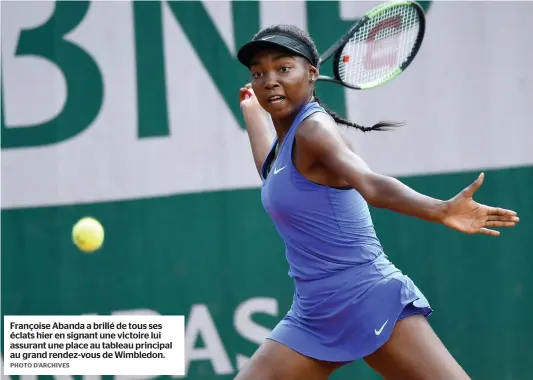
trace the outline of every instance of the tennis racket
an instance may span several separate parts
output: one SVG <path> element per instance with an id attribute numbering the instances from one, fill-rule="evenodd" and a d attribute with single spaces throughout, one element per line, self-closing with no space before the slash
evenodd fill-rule
<path id="1" fill-rule="evenodd" d="M 352 89 L 363 90 L 374 88 L 383 85 L 400 75 L 412 62 L 420 49 L 425 33 L 425 17 L 424 12 L 420 5 L 413 1 L 405 0 L 397 0 L 381 4 L 368 12 L 357 22 L 346 33 L 321 55 L 320 60 L 321 64 L 333 57 L 333 77 L 321 75 L 316 80 L 336 83 Z"/>

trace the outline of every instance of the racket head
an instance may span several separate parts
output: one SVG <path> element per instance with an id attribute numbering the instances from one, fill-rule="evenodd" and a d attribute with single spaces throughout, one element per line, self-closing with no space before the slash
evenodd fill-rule
<path id="1" fill-rule="evenodd" d="M 397 0 L 381 4 L 366 14 L 350 31 L 344 38 L 344 44 L 336 50 L 333 60 L 333 68 L 335 80 L 346 87 L 361 90 L 374 88 L 383 85 L 400 75 L 412 62 L 418 53 L 423 41 L 426 26 L 424 10 L 417 2 L 406 0 Z"/>

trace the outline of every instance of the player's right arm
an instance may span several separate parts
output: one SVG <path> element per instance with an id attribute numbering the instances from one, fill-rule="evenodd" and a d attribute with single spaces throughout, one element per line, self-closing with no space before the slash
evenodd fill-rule
<path id="1" fill-rule="evenodd" d="M 392 177 L 376 173 L 356 154 L 348 148 L 341 135 L 338 127 L 332 118 L 323 113 L 317 113 L 302 122 L 297 132 L 297 137 L 300 150 L 305 152 L 347 182 L 363 196 L 369 204 L 377 208 L 384 208 L 407 215 L 442 224 L 467 234 L 481 233 L 493 236 L 499 236 L 500 232 L 487 227 L 514 227 L 519 221 L 516 211 L 483 205 L 473 200 L 473 196 L 482 184 L 484 176 L 480 175 L 477 180 L 462 190 L 452 198 L 447 200 L 442 200 L 430 197 L 418 192 Z"/>
<path id="2" fill-rule="evenodd" d="M 242 110 L 256 168 L 259 173 L 272 145 L 274 137 L 272 132 L 271 132 L 268 120 L 263 109 L 257 100 L 250 85 L 248 85 L 240 89 L 239 96 L 240 105 Z M 252 96 L 246 99 L 246 94 L 250 94 Z"/>

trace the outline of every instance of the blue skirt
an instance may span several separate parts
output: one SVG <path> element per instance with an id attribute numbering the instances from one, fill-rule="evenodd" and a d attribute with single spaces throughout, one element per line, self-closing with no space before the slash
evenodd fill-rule
<path id="1" fill-rule="evenodd" d="M 320 360 L 336 362 L 349 362 L 358 360 L 374 352 L 384 344 L 390 337 L 396 322 L 409 315 L 415 314 L 430 315 L 432 310 L 427 300 L 409 277 L 405 275 L 390 262 L 385 254 L 381 254 L 373 261 L 338 273 L 324 279 L 309 281 L 296 281 L 293 302 L 290 310 L 274 329 L 268 338 L 283 344 L 304 355 Z"/>

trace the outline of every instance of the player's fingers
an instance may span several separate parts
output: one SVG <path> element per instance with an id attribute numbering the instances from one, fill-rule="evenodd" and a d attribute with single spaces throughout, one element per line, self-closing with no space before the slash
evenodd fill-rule
<path id="1" fill-rule="evenodd" d="M 493 207 L 491 209 L 490 207 L 489 214 L 492 215 L 499 215 L 516 216 L 517 214 L 515 211 L 501 208 Z"/>
<path id="2" fill-rule="evenodd" d="M 488 215 L 487 221 L 501 221 L 516 222 L 514 223 L 519 222 L 520 219 L 516 216 L 508 215 Z"/>
<path id="3" fill-rule="evenodd" d="M 491 236 L 499 236 L 501 232 L 485 228 L 481 228 L 480 231 L 480 233 L 485 234 Z"/>
<path id="4" fill-rule="evenodd" d="M 249 83 L 245 85 L 245 88 L 250 89 L 251 89 L 252 86 L 251 83 Z"/>
<path id="5" fill-rule="evenodd" d="M 490 227 L 512 227 L 516 225 L 516 223 L 515 222 L 497 221 L 489 221 L 485 223 L 485 226 Z"/>

